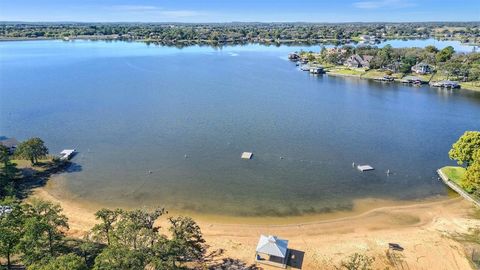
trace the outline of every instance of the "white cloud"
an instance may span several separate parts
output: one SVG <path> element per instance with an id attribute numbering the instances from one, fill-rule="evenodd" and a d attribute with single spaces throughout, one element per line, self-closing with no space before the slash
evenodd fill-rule
<path id="1" fill-rule="evenodd" d="M 360 1 L 356 2 L 353 4 L 356 8 L 365 9 L 370 9 L 389 8 L 403 8 L 416 6 L 417 5 L 413 3 L 406 0 L 375 0 L 373 1 Z"/>

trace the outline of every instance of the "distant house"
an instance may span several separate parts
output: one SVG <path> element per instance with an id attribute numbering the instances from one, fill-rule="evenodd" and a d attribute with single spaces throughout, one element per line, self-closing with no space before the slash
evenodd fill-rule
<path id="1" fill-rule="evenodd" d="M 288 59 L 292 61 L 296 61 L 300 60 L 300 55 L 299 55 L 296 53 L 291 53 L 288 55 Z"/>
<path id="2" fill-rule="evenodd" d="M 9 152 L 12 154 L 15 150 L 17 146 L 20 143 L 14 138 L 6 138 L 4 137 L 0 139 L 0 145 L 2 145 L 8 148 Z"/>
<path id="3" fill-rule="evenodd" d="M 368 55 L 364 55 L 363 57 L 357 54 L 355 54 L 351 56 L 345 61 L 345 65 L 352 68 L 369 68 L 370 64 L 370 62 L 373 58 L 373 56 Z"/>
<path id="4" fill-rule="evenodd" d="M 417 74 L 427 74 L 431 73 L 433 69 L 432 68 L 431 66 L 425 63 L 419 63 L 411 68 L 412 72 L 416 73 Z"/>
<path id="5" fill-rule="evenodd" d="M 372 39 L 372 37 L 368 35 L 361 35 L 359 38 L 364 41 L 368 41 Z"/>
<path id="6" fill-rule="evenodd" d="M 346 54 L 347 52 L 347 50 L 343 48 L 335 47 L 331 47 L 333 48 L 328 48 L 326 49 L 326 53 L 327 55 L 338 54 Z"/>

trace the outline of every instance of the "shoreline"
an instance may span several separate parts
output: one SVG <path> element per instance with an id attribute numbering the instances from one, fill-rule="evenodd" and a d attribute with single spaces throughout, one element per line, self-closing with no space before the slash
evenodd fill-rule
<path id="1" fill-rule="evenodd" d="M 362 74 L 346 74 L 338 73 L 330 71 L 326 71 L 325 74 L 329 76 L 341 77 L 354 78 L 368 80 L 373 81 L 377 81 L 376 78 L 363 76 L 367 74 L 367 72 L 366 72 Z M 449 89 L 431 86 L 427 84 L 424 85 L 433 88 L 438 89 L 453 90 L 466 90 L 476 92 L 480 92 L 480 86 L 476 87 L 472 85 L 472 87 L 470 87 L 470 86 L 460 82 L 461 88 L 459 89 Z M 387 83 L 402 83 L 401 80 L 402 78 L 398 79 L 398 78 L 391 82 L 384 82 Z M 407 75 L 403 77 L 410 76 L 411 75 Z"/>
<path id="2" fill-rule="evenodd" d="M 386 260 L 385 255 L 389 242 L 399 243 L 405 249 L 402 254 L 410 269 L 472 269 L 462 244 L 453 239 L 455 235 L 467 233 L 470 228 L 480 225 L 480 221 L 468 217 L 474 207 L 460 197 L 455 197 L 442 200 L 404 205 L 378 207 L 357 215 L 309 222 L 284 224 L 248 224 L 222 223 L 196 219 L 211 250 L 223 249 L 225 253 L 220 258 L 235 258 L 250 264 L 254 263 L 254 250 L 260 234 L 271 234 L 288 239 L 290 248 L 304 252 L 303 265 L 302 269 L 332 269 L 344 258 L 356 252 L 362 253 L 377 257 L 374 269 L 383 269 L 390 266 Z M 82 205 L 66 200 L 60 200 L 49 194 L 45 187 L 35 189 L 31 197 L 49 200 L 61 205 L 64 213 L 69 219 L 70 228 L 67 234 L 73 237 L 82 237 L 96 222 L 92 205 Z M 158 225 L 165 229 L 168 225 L 167 217 L 175 214 L 170 212 L 159 220 Z"/>
<path id="3" fill-rule="evenodd" d="M 170 215 L 179 215 L 190 216 L 196 220 L 213 224 L 248 225 L 257 226 L 278 226 L 307 224 L 332 220 L 349 218 L 387 207 L 407 207 L 411 205 L 426 204 L 440 202 L 455 199 L 460 196 L 453 192 L 449 192 L 445 195 L 433 195 L 428 197 L 416 199 L 404 200 L 385 199 L 376 197 L 370 197 L 355 199 L 352 202 L 352 209 L 348 210 L 338 210 L 330 212 L 316 213 L 301 215 L 269 216 L 253 216 L 231 215 L 199 212 L 165 207 Z M 39 197 L 45 197 L 57 202 L 61 202 L 81 208 L 90 209 L 92 213 L 102 208 L 114 209 L 115 208 L 134 209 L 136 206 L 128 205 L 111 205 L 93 201 L 82 198 L 78 198 L 76 194 L 70 192 L 64 183 L 64 178 L 60 175 L 52 175 L 47 182 L 45 186 L 35 189 L 33 194 L 43 194 Z M 137 208 L 151 209 L 155 206 L 164 206 L 152 203 L 148 205 L 139 205 Z"/>

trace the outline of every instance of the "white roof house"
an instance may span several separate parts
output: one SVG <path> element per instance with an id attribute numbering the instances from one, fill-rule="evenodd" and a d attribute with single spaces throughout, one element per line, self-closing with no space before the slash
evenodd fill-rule
<path id="1" fill-rule="evenodd" d="M 288 240 L 281 239 L 276 236 L 268 235 L 270 236 L 261 235 L 256 249 L 256 260 L 257 262 L 285 268 L 287 263 L 288 257 Z M 260 255 L 267 255 L 268 257 L 267 259 L 263 259 Z"/>

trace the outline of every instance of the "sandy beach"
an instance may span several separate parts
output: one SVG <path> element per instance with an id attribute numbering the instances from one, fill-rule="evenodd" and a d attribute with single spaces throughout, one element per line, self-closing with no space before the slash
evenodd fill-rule
<path id="1" fill-rule="evenodd" d="M 211 221 L 206 218 L 196 219 L 201 227 L 210 249 L 225 249 L 224 257 L 239 259 L 251 264 L 254 260 L 254 250 L 260 234 L 272 234 L 289 240 L 289 248 L 299 251 L 297 256 L 301 269 L 332 269 L 344 258 L 356 252 L 367 254 L 376 257 L 375 264 L 376 269 L 394 268 L 385 257 L 389 242 L 396 242 L 406 249 L 396 254 L 405 269 L 472 269 L 462 244 L 452 239 L 452 236 L 468 232 L 469 227 L 480 226 L 480 220 L 473 219 L 469 215 L 473 210 L 472 205 L 457 196 L 456 198 L 430 202 L 388 206 L 372 209 L 365 212 L 336 218 L 333 216 L 315 221 L 311 219 L 301 222 L 286 224 L 253 224 Z M 70 227 L 69 235 L 80 237 L 95 224 L 94 212 L 99 208 L 97 206 L 80 203 L 63 198 L 59 199 L 50 193 L 48 186 L 36 189 L 33 196 L 55 202 L 61 205 L 69 219 Z M 161 218 L 160 225 L 165 225 L 166 218 Z"/>

